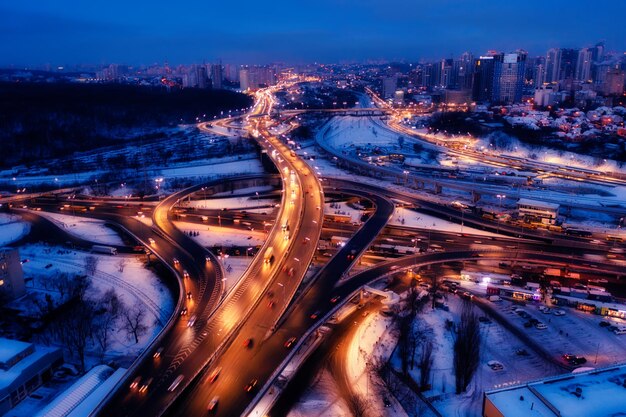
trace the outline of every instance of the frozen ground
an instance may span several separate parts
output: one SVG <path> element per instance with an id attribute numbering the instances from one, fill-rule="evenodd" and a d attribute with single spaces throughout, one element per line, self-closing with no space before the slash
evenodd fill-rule
<path id="1" fill-rule="evenodd" d="M 144 267 L 145 256 L 112 256 L 92 254 L 76 251 L 69 251 L 64 248 L 37 244 L 20 247 L 20 257 L 30 259 L 23 266 L 25 277 L 34 278 L 29 287 L 55 295 L 49 288 L 48 282 L 51 277 L 61 272 L 73 274 L 85 274 L 85 259 L 88 255 L 96 257 L 98 261 L 96 272 L 92 278 L 93 289 L 101 293 L 113 288 L 128 306 L 141 305 L 146 312 L 143 322 L 149 329 L 140 339 L 138 344 L 128 340 L 123 332 L 112 333 L 113 343 L 107 354 L 113 356 L 137 356 L 158 333 L 173 311 L 174 301 L 167 289 L 153 272 Z"/>
<path id="2" fill-rule="evenodd" d="M 330 417 L 349 416 L 350 414 L 348 407 L 343 400 L 337 393 L 339 390 L 333 378 L 328 371 L 325 369 L 318 374 L 317 378 L 302 396 L 300 400 L 295 404 L 287 415 L 287 417 Z"/>
<path id="3" fill-rule="evenodd" d="M 42 211 L 37 213 L 51 220 L 70 233 L 80 238 L 108 245 L 123 245 L 124 243 L 118 234 L 112 229 L 106 226 L 104 220 L 92 219 L 64 214 L 45 212 Z"/>
<path id="4" fill-rule="evenodd" d="M 183 205 L 190 207 L 194 207 L 204 209 L 222 209 L 226 208 L 233 209 L 244 209 L 252 207 L 269 206 L 270 209 L 277 204 L 276 200 L 264 199 L 263 198 L 259 199 L 255 197 L 247 196 L 241 196 L 243 197 L 220 198 L 196 200 L 192 200 L 191 202 L 187 202 Z"/>
<path id="5" fill-rule="evenodd" d="M 5 213 L 0 213 L 0 247 L 7 245 L 18 240 L 29 233 L 30 229 L 30 224 L 26 222 L 23 222 L 19 216 Z"/>
<path id="6" fill-rule="evenodd" d="M 410 227 L 454 233 L 461 233 L 485 236 L 499 236 L 497 234 L 469 227 L 455 223 L 425 214 L 399 207 L 395 209 L 394 215 L 388 223 L 392 225 L 400 225 Z"/>
<path id="7" fill-rule="evenodd" d="M 200 232 L 200 235 L 193 237 L 201 245 L 207 247 L 223 245 L 227 247 L 232 246 L 246 246 L 251 247 L 263 244 L 266 238 L 266 233 L 263 231 L 253 231 L 215 226 L 215 225 L 208 226 L 196 223 L 177 221 L 173 223 L 181 230 L 186 232 L 193 231 Z"/>
<path id="8" fill-rule="evenodd" d="M 560 373 L 557 367 L 538 357 L 528 349 L 529 356 L 516 355 L 516 349 L 526 348 L 523 343 L 501 326 L 494 322 L 481 324 L 481 355 L 479 367 L 466 393 L 456 395 L 453 365 L 453 349 L 454 339 L 453 334 L 444 326 L 447 319 L 458 323 L 463 301 L 458 296 L 449 294 L 447 301 L 450 308 L 448 312 L 439 309 L 431 310 L 429 303 L 417 316 L 413 327 L 419 344 L 429 339 L 433 344 L 433 367 L 430 380 L 432 388 L 423 393 L 445 417 L 481 417 L 482 395 L 485 390 L 502 387 Z M 495 372 L 486 363 L 495 359 L 505 367 L 501 370 Z M 416 366 L 410 373 L 416 381 L 419 381 L 419 370 Z M 394 366 L 400 370 L 400 361 L 396 352 L 393 359 Z M 480 316 L 484 314 L 475 306 L 474 311 Z M 418 358 L 422 347 L 418 347 Z"/>

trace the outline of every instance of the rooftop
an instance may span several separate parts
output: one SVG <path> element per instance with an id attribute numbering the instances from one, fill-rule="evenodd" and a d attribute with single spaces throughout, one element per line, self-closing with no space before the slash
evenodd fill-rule
<path id="1" fill-rule="evenodd" d="M 506 417 L 526 417 L 530 416 L 545 417 L 561 416 L 566 417 L 577 417 L 621 415 L 626 409 L 626 364 L 615 367 L 563 375 L 530 383 L 524 385 L 485 393 L 485 397 Z"/>
<path id="2" fill-rule="evenodd" d="M 31 346 L 30 343 L 13 340 L 4 338 L 0 338 L 0 364 L 6 363 L 12 360 L 16 356 L 20 354 Z"/>
<path id="3" fill-rule="evenodd" d="M 535 200 L 523 198 L 522 198 L 518 200 L 517 204 L 520 205 L 527 205 L 534 206 L 534 207 L 547 209 L 558 210 L 559 208 L 559 204 L 551 203 Z"/>

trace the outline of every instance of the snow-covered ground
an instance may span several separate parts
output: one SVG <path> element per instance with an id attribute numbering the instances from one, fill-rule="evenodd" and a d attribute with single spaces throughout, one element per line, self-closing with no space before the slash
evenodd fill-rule
<path id="1" fill-rule="evenodd" d="M 205 209 L 222 209 L 226 208 L 245 209 L 250 207 L 267 206 L 272 207 L 277 204 L 276 200 L 264 199 L 263 198 L 259 199 L 251 196 L 246 196 L 242 197 L 222 198 L 194 200 L 190 202 L 185 202 L 183 206 Z"/>
<path id="2" fill-rule="evenodd" d="M 98 259 L 96 272 L 91 279 L 94 290 L 101 293 L 113 288 L 127 306 L 141 305 L 146 313 L 142 322 L 149 329 L 139 340 L 137 344 L 128 340 L 123 332 L 113 332 L 112 343 L 107 355 L 129 357 L 138 355 L 158 333 L 173 311 L 174 301 L 166 287 L 153 272 L 145 268 L 145 255 L 113 256 L 92 254 L 76 251 L 69 251 L 64 248 L 39 244 L 23 246 L 19 248 L 21 257 L 29 259 L 23 266 L 25 277 L 33 278 L 28 287 L 55 295 L 48 282 L 57 273 L 85 274 L 85 259 L 88 254 Z"/>
<path id="3" fill-rule="evenodd" d="M 327 369 L 325 369 L 318 374 L 317 378 L 302 396 L 300 400 L 294 405 L 287 415 L 287 417 L 330 417 L 349 416 L 350 412 L 346 404 L 338 394 L 339 390 L 334 379 Z"/>
<path id="4" fill-rule="evenodd" d="M 218 246 L 246 246 L 251 247 L 263 244 L 266 238 L 266 233 L 261 230 L 245 230 L 216 226 L 214 225 L 208 226 L 195 223 L 177 221 L 173 223 L 180 229 L 187 232 L 192 231 L 200 232 L 199 236 L 192 237 L 200 244 L 205 247 Z"/>
<path id="5" fill-rule="evenodd" d="M 426 229 L 454 233 L 461 233 L 485 236 L 498 236 L 497 234 L 477 229 L 445 220 L 439 218 L 400 207 L 395 209 L 394 215 L 388 223 L 392 225 L 400 225 L 410 227 Z"/>
<path id="6" fill-rule="evenodd" d="M 163 178 L 184 177 L 200 177 L 213 178 L 238 174 L 249 174 L 263 172 L 263 167 L 258 159 L 244 159 L 221 163 L 209 163 L 201 165 L 185 166 L 161 169 L 160 174 Z"/>
<path id="7" fill-rule="evenodd" d="M 80 238 L 108 245 L 124 245 L 123 241 L 115 231 L 105 225 L 105 221 L 97 219 L 92 219 L 64 214 L 45 212 L 42 211 L 37 213 L 51 220 L 70 233 Z"/>
<path id="8" fill-rule="evenodd" d="M 18 240 L 29 233 L 30 229 L 30 224 L 22 221 L 20 217 L 15 215 L 11 215 L 6 213 L 0 213 L 0 247 L 7 245 Z"/>
<path id="9" fill-rule="evenodd" d="M 392 332 L 393 328 L 391 318 L 372 313 L 367 316 L 364 321 L 360 323 L 359 327 L 351 341 L 349 342 L 346 369 L 354 390 L 369 402 L 368 407 L 371 413 L 380 416 L 407 416 L 402 406 L 389 395 L 385 395 L 378 388 L 381 384 L 379 376 L 367 369 L 366 363 L 374 358 L 383 363 L 389 359 L 395 347 L 397 335 Z M 391 407 L 385 408 L 381 400 L 383 395 L 387 397 L 392 403 Z"/>

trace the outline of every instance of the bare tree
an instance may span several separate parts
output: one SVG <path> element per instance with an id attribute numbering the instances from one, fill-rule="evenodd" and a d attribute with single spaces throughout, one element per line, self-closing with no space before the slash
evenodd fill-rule
<path id="1" fill-rule="evenodd" d="M 131 335 L 134 339 L 135 343 L 139 343 L 139 337 L 146 333 L 148 328 L 143 322 L 145 314 L 145 310 L 139 306 L 135 305 L 131 307 L 123 308 L 121 313 L 124 324 L 124 329 L 126 330 L 128 339 L 131 340 Z"/>
<path id="2" fill-rule="evenodd" d="M 60 340 L 72 354 L 76 355 L 80 363 L 80 368 L 83 373 L 85 370 L 85 354 L 89 339 L 92 335 L 94 315 L 95 315 L 94 303 L 88 300 L 79 300 L 73 303 L 72 307 L 66 310 L 56 323 L 56 331 Z"/>
<path id="3" fill-rule="evenodd" d="M 126 260 L 125 258 L 121 258 L 118 262 L 117 264 L 118 268 L 118 271 L 121 273 L 123 273 L 126 265 Z"/>
<path id="4" fill-rule="evenodd" d="M 433 345 L 431 341 L 427 339 L 422 345 L 422 349 L 419 361 L 420 373 L 420 388 L 425 391 L 429 386 L 430 376 L 432 368 L 433 360 L 432 353 L 433 355 Z"/>
<path id="5" fill-rule="evenodd" d="M 98 258 L 92 255 L 90 255 L 85 258 L 85 263 L 84 267 L 86 274 L 93 277 L 97 269 L 98 263 L 99 262 Z"/>
<path id="6" fill-rule="evenodd" d="M 100 349 L 100 360 L 103 361 L 104 357 L 110 345 L 110 336 L 115 329 L 115 325 L 123 309 L 123 305 L 114 289 L 111 289 L 104 293 L 99 302 L 97 308 L 93 336 Z"/>
<path id="7" fill-rule="evenodd" d="M 474 311 L 471 303 L 466 300 L 463 305 L 460 322 L 457 328 L 457 332 L 454 347 L 454 357 L 455 385 L 457 394 L 465 391 L 471 380 L 479 364 L 480 352 L 480 333 L 478 317 Z"/>
<path id="8" fill-rule="evenodd" d="M 363 417 L 367 414 L 367 410 L 369 406 L 369 402 L 362 396 L 358 394 L 351 393 L 347 399 L 347 404 L 350 411 L 354 417 Z"/>

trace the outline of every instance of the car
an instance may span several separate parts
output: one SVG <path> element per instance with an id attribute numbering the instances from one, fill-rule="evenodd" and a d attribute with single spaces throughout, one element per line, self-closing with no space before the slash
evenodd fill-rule
<path id="1" fill-rule="evenodd" d="M 144 382 L 139 389 L 139 393 L 140 391 L 142 393 L 147 391 L 153 380 L 153 378 L 150 378 Z"/>
<path id="2" fill-rule="evenodd" d="M 587 361 L 585 357 L 579 356 L 575 356 L 568 360 L 568 363 L 571 365 L 581 365 L 586 363 Z"/>
<path id="3" fill-rule="evenodd" d="M 544 330 L 547 329 L 547 325 L 543 324 L 545 323 L 538 322 L 540 323 L 535 324 L 535 328 L 540 330 Z"/>
<path id="4" fill-rule="evenodd" d="M 183 307 L 181 311 L 180 315 L 183 316 L 188 314 L 188 310 L 187 307 Z"/>
<path id="5" fill-rule="evenodd" d="M 253 343 L 253 339 L 252 338 L 248 338 L 243 342 L 243 346 L 247 348 L 249 348 L 251 347 Z"/>
<path id="6" fill-rule="evenodd" d="M 612 325 L 609 322 L 605 321 L 600 321 L 599 324 L 600 327 L 608 327 Z"/>
<path id="7" fill-rule="evenodd" d="M 273 309 L 276 303 L 276 302 L 272 300 L 268 302 L 268 308 Z"/>
<path id="8" fill-rule="evenodd" d="M 188 327 L 192 327 L 195 324 L 196 320 L 196 315 L 192 315 L 194 316 L 191 316 L 187 324 Z"/>
<path id="9" fill-rule="evenodd" d="M 176 378 L 167 389 L 170 392 L 172 392 L 176 390 L 176 389 L 180 384 L 184 378 L 184 375 L 181 374 L 176 377 Z"/>
<path id="10" fill-rule="evenodd" d="M 462 298 L 470 300 L 473 299 L 474 296 L 470 293 L 466 291 L 461 294 L 461 296 Z"/>
<path id="11" fill-rule="evenodd" d="M 136 389 L 138 387 L 141 380 L 141 376 L 139 376 L 135 378 L 130 385 L 130 389 Z"/>
<path id="12" fill-rule="evenodd" d="M 180 262 L 179 261 L 177 258 L 173 258 L 173 264 L 176 266 L 178 266 Z"/>
<path id="13" fill-rule="evenodd" d="M 556 310 L 554 310 L 553 313 L 555 316 L 563 316 L 565 315 L 565 311 L 558 309 Z"/>
<path id="14" fill-rule="evenodd" d="M 530 321 L 526 321 L 523 325 L 525 328 L 529 328 L 533 326 L 533 325 Z"/>
<path id="15" fill-rule="evenodd" d="M 184 270 L 183 273 L 183 277 L 187 279 L 190 277 L 189 274 L 187 270 Z"/>
<path id="16" fill-rule="evenodd" d="M 317 311 L 313 312 L 310 316 L 310 318 L 314 320 L 318 318 L 320 314 L 320 311 Z"/>
<path id="17" fill-rule="evenodd" d="M 287 348 L 291 348 L 297 339 L 295 336 L 290 338 L 284 343 L 284 347 Z"/>
<path id="18" fill-rule="evenodd" d="M 520 348 L 515 351 L 516 355 L 521 356 L 527 356 L 530 354 L 525 350 L 527 349 Z"/>
<path id="19" fill-rule="evenodd" d="M 335 297 L 331 298 L 330 302 L 334 304 L 335 303 L 340 299 L 340 296 L 333 296 Z"/>
<path id="20" fill-rule="evenodd" d="M 210 374 L 208 379 L 210 383 L 214 383 L 221 373 L 222 367 L 217 367 Z"/>
<path id="21" fill-rule="evenodd" d="M 207 262 L 211 262 L 211 259 L 209 255 L 206 255 L 205 257 L 205 261 Z"/>
<path id="22" fill-rule="evenodd" d="M 149 238 L 148 240 L 150 244 L 150 245 L 154 245 L 155 244 L 155 240 L 153 238 Z"/>
<path id="23" fill-rule="evenodd" d="M 187 299 L 191 300 L 193 298 L 191 290 L 190 292 L 189 290 L 186 294 Z"/>
<path id="24" fill-rule="evenodd" d="M 244 391 L 249 393 L 254 389 L 258 382 L 259 381 L 255 378 L 256 379 L 252 379 L 249 383 L 245 385 L 244 390 Z"/>
<path id="25" fill-rule="evenodd" d="M 385 396 L 384 398 L 383 396 L 383 403 L 385 407 L 391 407 L 392 404 L 391 403 L 389 399 Z"/>
<path id="26" fill-rule="evenodd" d="M 539 323 L 540 323 L 540 321 L 534 318 L 530 318 L 528 321 L 533 325 L 535 325 Z"/>
<path id="27" fill-rule="evenodd" d="M 487 363 L 487 364 L 491 369 L 495 371 L 499 371 L 504 369 L 504 367 L 500 362 L 493 360 L 492 360 Z"/>
<path id="28" fill-rule="evenodd" d="M 159 347 L 155 352 L 153 355 L 154 360 L 155 359 L 158 359 L 161 355 L 164 349 L 163 347 Z"/>
<path id="29" fill-rule="evenodd" d="M 550 308 L 545 306 L 542 306 L 538 309 L 544 314 L 551 314 L 551 310 Z"/>
<path id="30" fill-rule="evenodd" d="M 208 412 L 215 412 L 217 408 L 219 400 L 219 397 L 215 395 L 209 403 L 207 408 Z"/>
<path id="31" fill-rule="evenodd" d="M 568 353 L 566 353 L 562 355 L 562 357 L 565 361 L 569 361 L 574 358 L 575 358 L 575 355 Z"/>

